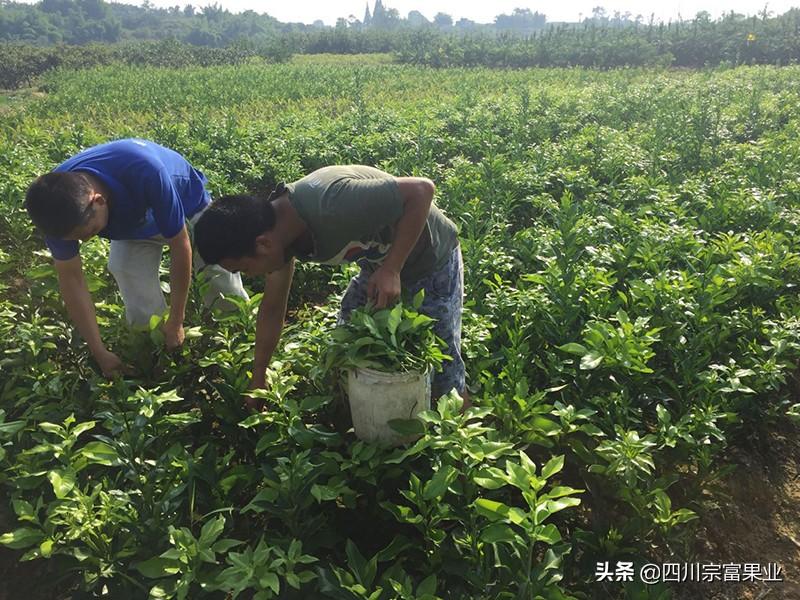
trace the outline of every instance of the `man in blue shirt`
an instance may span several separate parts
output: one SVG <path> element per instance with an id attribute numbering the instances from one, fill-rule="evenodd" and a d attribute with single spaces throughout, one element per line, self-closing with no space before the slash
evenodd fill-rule
<path id="1" fill-rule="evenodd" d="M 166 304 L 160 285 L 159 270 L 164 244 L 170 248 L 170 276 L 171 304 L 164 330 L 166 346 L 170 349 L 180 346 L 184 339 L 183 322 L 193 263 L 192 246 L 189 235 L 193 225 L 210 201 L 206 178 L 178 153 L 150 141 L 135 139 L 123 139 L 88 148 L 34 181 L 27 192 L 25 205 L 33 222 L 43 233 L 54 260 L 61 293 L 68 312 L 104 374 L 111 377 L 123 368 L 122 360 L 106 348 L 101 338 L 93 304 L 82 270 L 78 243 L 97 235 L 111 240 L 108 268 L 117 281 L 126 309 L 126 320 L 133 325 L 146 325 L 152 315 L 165 312 Z M 205 265 L 197 255 L 194 261 L 195 272 L 203 270 L 210 284 L 204 299 L 208 305 L 222 295 L 247 296 L 239 277 L 215 265 Z"/>

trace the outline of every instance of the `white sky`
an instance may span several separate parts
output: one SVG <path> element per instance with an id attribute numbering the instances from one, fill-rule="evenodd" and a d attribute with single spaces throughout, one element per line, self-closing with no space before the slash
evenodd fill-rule
<path id="1" fill-rule="evenodd" d="M 397 9 L 402 17 L 406 17 L 409 11 L 417 10 L 431 20 L 437 12 L 449 13 L 455 20 L 464 17 L 483 23 L 493 22 L 495 15 L 505 13 L 510 14 L 514 8 L 526 8 L 546 14 L 549 21 L 577 21 L 581 17 L 591 16 L 593 6 L 603 6 L 610 17 L 614 11 L 630 12 L 633 17 L 640 13 L 647 21 L 651 13 L 655 13 L 657 20 L 677 19 L 678 15 L 685 19 L 691 19 L 699 11 L 706 10 L 715 18 L 730 10 L 747 15 L 759 13 L 767 3 L 767 10 L 780 15 L 793 6 L 800 6 L 800 0 L 651 0 L 640 1 L 628 0 L 547 0 L 536 2 L 525 0 L 384 0 L 384 6 Z M 150 0 L 153 5 L 163 7 L 192 3 L 196 8 L 216 3 L 233 12 L 252 10 L 258 13 L 266 13 L 283 22 L 299 22 L 310 23 L 319 19 L 330 25 L 334 25 L 337 18 L 352 15 L 362 20 L 367 0 L 195 0 Z M 112 0 L 141 6 L 141 0 Z M 372 12 L 375 0 L 368 0 Z"/>
<path id="2" fill-rule="evenodd" d="M 629 12 L 633 15 L 641 14 L 648 20 L 650 13 L 655 13 L 657 19 L 676 19 L 679 14 L 685 19 L 692 18 L 699 11 L 706 10 L 714 17 L 731 10 L 749 15 L 761 12 L 766 1 L 742 0 L 647 0 L 643 1 L 625 0 L 549 0 L 534 2 L 523 0 L 384 0 L 384 6 L 397 9 L 402 17 L 406 17 L 409 11 L 417 10 L 430 19 L 438 12 L 449 13 L 456 21 L 463 16 L 478 22 L 492 22 L 496 15 L 504 13 L 510 14 L 514 8 L 526 8 L 546 14 L 549 21 L 577 21 L 580 15 L 590 16 L 593 7 L 600 5 L 604 7 L 610 16 L 617 9 L 622 13 Z M 233 13 L 250 9 L 260 13 L 266 13 L 284 22 L 300 22 L 311 23 L 318 18 L 331 25 L 340 17 L 356 16 L 360 21 L 363 17 L 366 5 L 366 0 L 215 0 Z M 800 0 L 770 0 L 767 9 L 779 15 L 793 6 L 800 6 Z M 157 7 L 188 3 L 166 0 L 151 0 Z M 195 7 L 214 3 L 210 0 L 196 0 Z M 375 0 L 370 0 L 369 5 L 372 13 Z"/>

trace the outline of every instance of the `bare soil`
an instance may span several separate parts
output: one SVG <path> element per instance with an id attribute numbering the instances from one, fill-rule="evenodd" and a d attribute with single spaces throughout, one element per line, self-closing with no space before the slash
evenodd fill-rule
<path id="1" fill-rule="evenodd" d="M 730 459 L 737 469 L 723 481 L 723 499 L 719 500 L 719 509 L 702 516 L 697 551 L 699 562 L 730 563 L 736 564 L 759 563 L 764 566 L 773 563 L 781 566 L 783 582 L 720 583 L 697 585 L 687 589 L 675 588 L 675 597 L 680 599 L 729 600 L 800 600 L 800 427 L 785 423 L 780 429 L 770 432 L 762 443 L 751 448 L 731 450 Z"/>

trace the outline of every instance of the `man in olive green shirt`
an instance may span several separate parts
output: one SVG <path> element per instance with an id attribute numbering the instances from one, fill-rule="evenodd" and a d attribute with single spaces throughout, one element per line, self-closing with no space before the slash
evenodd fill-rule
<path id="1" fill-rule="evenodd" d="M 251 275 L 266 275 L 264 294 L 258 313 L 255 352 L 251 389 L 264 387 L 266 370 L 281 334 L 295 260 L 332 264 L 354 261 L 361 265 L 361 273 L 351 281 L 342 302 L 342 317 L 346 319 L 352 309 L 372 299 L 378 309 L 395 302 L 404 288 L 411 294 L 424 287 L 426 294 L 420 311 L 437 319 L 436 332 L 448 344 L 447 353 L 454 359 L 445 363 L 443 372 L 435 375 L 432 385 L 433 398 L 455 389 L 464 396 L 466 391 L 460 336 L 463 299 L 463 268 L 455 225 L 433 204 L 434 184 L 428 179 L 412 177 L 395 177 L 372 167 L 353 165 L 322 168 L 293 183 L 279 185 L 268 199 L 241 195 L 220 198 L 205 211 L 195 226 L 195 239 L 200 256 L 209 264 L 217 264 L 233 272 L 243 271 Z"/>

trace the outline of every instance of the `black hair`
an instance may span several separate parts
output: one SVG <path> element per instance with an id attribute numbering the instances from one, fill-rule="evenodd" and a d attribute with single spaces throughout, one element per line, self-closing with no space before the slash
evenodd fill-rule
<path id="1" fill-rule="evenodd" d="M 62 238 L 81 225 L 92 215 L 93 210 L 87 210 L 87 203 L 93 190 L 91 183 L 84 174 L 76 172 L 51 172 L 38 177 L 28 188 L 24 205 L 34 225 L 45 235 L 56 238 Z"/>
<path id="2" fill-rule="evenodd" d="M 256 238 L 274 227 L 276 219 L 275 210 L 271 201 L 274 194 L 267 198 L 251 195 L 233 195 L 221 197 L 213 202 L 203 213 L 194 226 L 194 241 L 202 259 L 209 264 L 217 264 L 224 259 L 255 255 Z"/>

